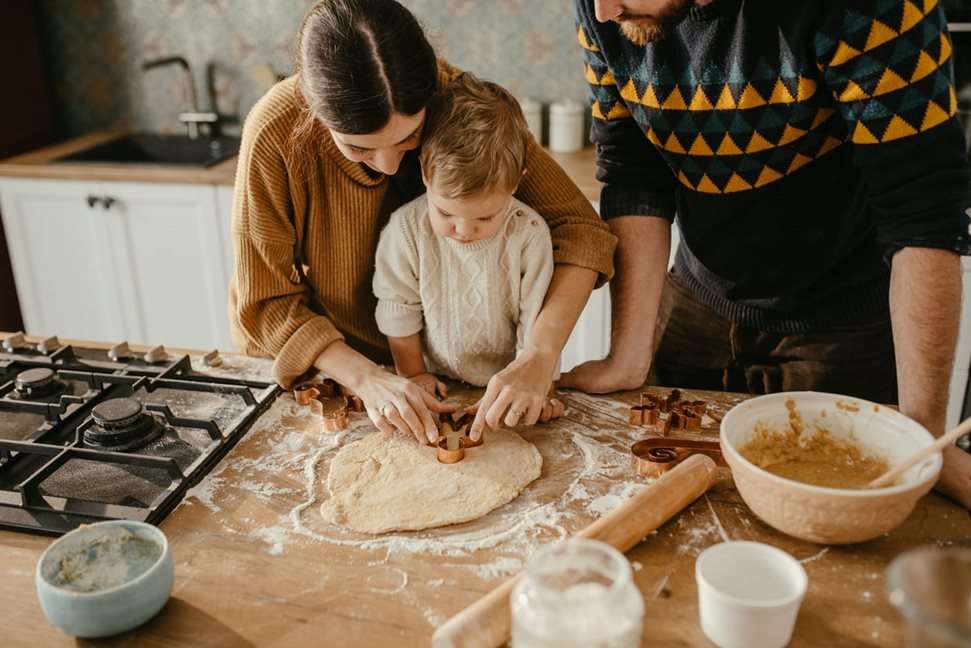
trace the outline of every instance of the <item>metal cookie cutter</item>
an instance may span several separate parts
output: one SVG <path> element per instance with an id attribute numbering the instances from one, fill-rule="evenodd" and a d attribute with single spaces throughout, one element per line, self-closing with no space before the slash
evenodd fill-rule
<path id="1" fill-rule="evenodd" d="M 720 466 L 726 466 L 718 441 L 688 439 L 675 437 L 667 438 L 653 437 L 632 444 L 631 451 L 635 459 L 638 474 L 649 477 L 659 476 L 693 454 L 703 454 L 711 458 Z"/>
<path id="2" fill-rule="evenodd" d="M 321 406 L 325 429 L 330 432 L 336 432 L 344 430 L 348 427 L 348 406 L 346 398 L 342 397 L 338 405 L 325 412 Z"/>
<path id="3" fill-rule="evenodd" d="M 653 426 L 657 424 L 659 417 L 659 398 L 643 391 L 640 395 L 640 400 L 639 405 L 631 406 L 630 417 L 630 423 L 634 425 L 647 426 Z"/>
<path id="4" fill-rule="evenodd" d="M 451 464 L 461 461 L 465 456 L 465 438 L 454 434 L 441 437 L 437 444 L 437 459 L 440 463 Z"/>
<path id="5" fill-rule="evenodd" d="M 316 414 L 322 418 L 325 431 L 336 432 L 346 429 L 348 425 L 348 402 L 346 397 L 341 396 L 335 406 L 332 399 L 328 399 L 329 407 L 325 409 L 324 403 L 321 399 L 322 391 L 319 385 L 307 383 L 293 387 L 294 398 L 298 405 L 308 407 Z M 324 391 L 328 391 L 325 387 Z"/>
<path id="6" fill-rule="evenodd" d="M 449 415 L 451 427 L 462 436 L 465 444 L 464 448 L 471 448 L 480 446 L 483 442 L 482 436 L 477 440 L 471 439 L 471 429 L 475 416 L 466 410 L 461 412 L 454 412 Z"/>

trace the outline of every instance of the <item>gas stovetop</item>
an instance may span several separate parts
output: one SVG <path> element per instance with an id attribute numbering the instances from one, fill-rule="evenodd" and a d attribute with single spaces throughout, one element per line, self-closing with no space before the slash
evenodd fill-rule
<path id="1" fill-rule="evenodd" d="M 189 356 L 171 356 L 160 346 L 145 354 L 132 352 L 124 342 L 107 351 L 59 344 L 56 337 L 29 344 L 19 335 L 6 338 L 0 348 L 0 528 L 59 535 L 85 524 L 111 519 L 125 519 L 159 523 L 191 488 L 227 453 L 280 391 L 274 383 L 212 375 L 193 368 Z M 221 358 L 214 352 L 206 356 L 204 364 L 216 366 Z"/>

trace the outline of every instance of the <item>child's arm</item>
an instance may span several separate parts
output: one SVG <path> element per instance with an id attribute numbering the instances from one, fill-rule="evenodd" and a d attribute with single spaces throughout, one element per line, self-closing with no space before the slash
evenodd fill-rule
<path id="1" fill-rule="evenodd" d="M 380 331 L 387 336 L 396 371 L 400 375 L 410 379 L 433 395 L 444 397 L 447 393 L 445 386 L 434 376 L 428 373 L 423 358 L 420 332 L 423 327 L 423 311 L 418 277 L 420 269 L 415 242 L 408 229 L 403 214 L 395 213 L 383 231 L 377 248 L 373 290 L 378 302 L 375 316 Z"/>
<path id="2" fill-rule="evenodd" d="M 428 372 L 424 360 L 420 335 L 416 333 L 406 337 L 388 337 L 389 345 L 395 365 L 395 369 L 398 374 L 411 380 L 433 395 L 443 398 L 447 397 L 447 388 L 436 376 Z"/>

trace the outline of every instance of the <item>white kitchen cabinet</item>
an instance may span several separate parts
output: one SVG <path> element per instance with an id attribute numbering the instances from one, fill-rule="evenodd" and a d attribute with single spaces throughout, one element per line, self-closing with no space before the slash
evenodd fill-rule
<path id="1" fill-rule="evenodd" d="M 63 337 L 202 348 L 230 348 L 226 307 L 229 276 L 228 246 L 214 186 L 119 182 L 72 182 L 56 180 L 0 179 L 3 217 L 26 330 L 38 334 L 56 334 Z"/>
<path id="2" fill-rule="evenodd" d="M 118 278 L 110 248 L 109 222 L 100 211 L 93 211 L 86 202 L 92 186 L 84 182 L 21 180 L 3 180 L 0 186 L 0 205 L 22 313 L 28 329 L 32 333 L 89 339 L 122 339 L 126 332 L 124 308 L 118 297 Z"/>

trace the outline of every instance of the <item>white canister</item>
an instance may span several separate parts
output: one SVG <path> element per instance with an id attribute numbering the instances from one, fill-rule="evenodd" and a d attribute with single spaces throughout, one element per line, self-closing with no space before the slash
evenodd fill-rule
<path id="1" fill-rule="evenodd" d="M 581 150 L 584 144 L 584 106 L 578 102 L 570 100 L 561 100 L 550 105 L 550 120 L 549 149 L 556 153 L 569 153 Z"/>
<path id="2" fill-rule="evenodd" d="M 539 102 L 527 97 L 520 99 L 520 105 L 526 121 L 528 129 L 538 143 L 542 144 L 542 106 Z"/>
<path id="3" fill-rule="evenodd" d="M 558 544 L 543 548 L 531 557 L 522 576 L 511 594 L 512 648 L 586 648 L 590 646 L 605 648 L 637 648 L 641 642 L 644 607 L 642 596 L 633 581 L 630 563 L 618 550 L 601 542 L 575 537 Z"/>

